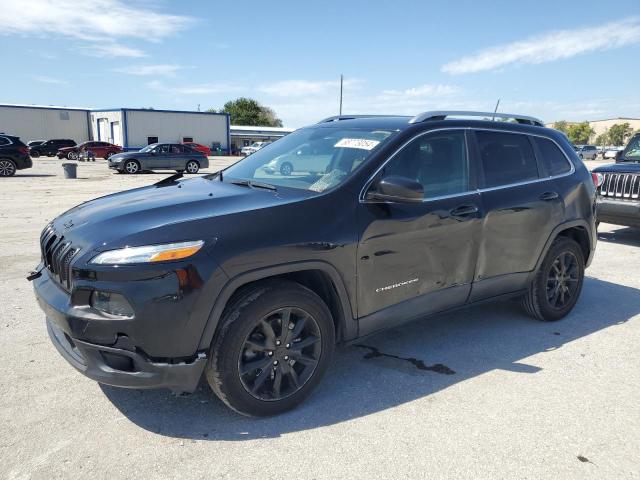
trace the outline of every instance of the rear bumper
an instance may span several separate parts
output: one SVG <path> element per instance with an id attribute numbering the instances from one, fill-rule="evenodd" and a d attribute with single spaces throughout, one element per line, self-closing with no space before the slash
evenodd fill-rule
<path id="1" fill-rule="evenodd" d="M 71 338 L 51 320 L 47 318 L 47 328 L 50 339 L 60 354 L 76 369 L 88 377 L 100 383 L 114 386 L 130 388 L 167 388 L 177 392 L 193 392 L 197 387 L 206 363 L 206 356 L 202 353 L 192 361 L 175 363 L 154 362 L 137 352 L 109 346 L 97 345 Z"/>
<path id="2" fill-rule="evenodd" d="M 23 158 L 18 158 L 16 162 L 16 166 L 17 170 L 21 170 L 25 169 L 32 168 L 33 164 L 33 163 L 30 157 L 26 156 Z"/>
<path id="3" fill-rule="evenodd" d="M 601 222 L 609 223 L 640 228 L 640 201 L 626 200 L 612 200 L 599 198 L 597 202 L 597 220 Z"/>

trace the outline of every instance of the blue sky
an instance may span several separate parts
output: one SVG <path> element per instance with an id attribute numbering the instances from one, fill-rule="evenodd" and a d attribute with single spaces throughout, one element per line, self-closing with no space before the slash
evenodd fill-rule
<path id="1" fill-rule="evenodd" d="M 6 66 L 0 78 L 0 102 L 89 107 L 148 107 L 173 109 L 220 108 L 226 100 L 249 95 L 274 108 L 287 126 L 297 127 L 338 112 L 338 75 L 345 74 L 344 113 L 412 113 L 434 109 L 492 109 L 499 97 L 501 111 L 534 114 L 546 121 L 595 119 L 622 116 L 640 118 L 640 0 L 580 1 L 394 1 L 253 2 L 249 1 L 0 0 L 3 27 L 0 33 L 0 52 Z"/>

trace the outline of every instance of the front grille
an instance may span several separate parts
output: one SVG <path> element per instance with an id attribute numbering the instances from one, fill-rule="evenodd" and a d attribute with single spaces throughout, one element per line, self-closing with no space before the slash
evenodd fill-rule
<path id="1" fill-rule="evenodd" d="M 621 199 L 640 199 L 640 174 L 630 173 L 605 173 L 603 183 L 598 189 L 598 194 L 603 197 Z"/>
<path id="2" fill-rule="evenodd" d="M 64 236 L 56 232 L 50 223 L 43 231 L 40 238 L 41 251 L 43 264 L 50 272 L 52 277 L 60 283 L 64 288 L 69 289 L 71 285 L 70 265 L 73 258 L 78 253 L 79 249 L 73 246 L 70 242 L 65 240 Z"/>

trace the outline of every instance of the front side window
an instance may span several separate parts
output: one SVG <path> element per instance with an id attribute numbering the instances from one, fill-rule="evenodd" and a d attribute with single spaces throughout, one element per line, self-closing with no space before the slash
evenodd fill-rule
<path id="1" fill-rule="evenodd" d="M 539 174 L 536 159 L 534 155 L 532 146 L 527 135 L 503 132 L 487 131 L 476 131 L 476 136 L 478 143 L 484 175 L 484 186 L 488 188 L 513 184 L 539 179 Z"/>
<path id="2" fill-rule="evenodd" d="M 225 170 L 223 176 L 225 181 L 234 179 L 253 181 L 288 187 L 320 192 L 336 186 L 348 178 L 364 162 L 387 141 L 394 135 L 394 131 L 331 127 L 323 126 L 315 126 L 296 131 L 275 142 L 262 145 L 259 150 Z"/>
<path id="3" fill-rule="evenodd" d="M 387 176 L 399 176 L 409 178 L 423 185 L 425 199 L 429 198 L 462 193 L 469 191 L 469 179 L 466 142 L 464 131 L 443 131 L 424 135 L 415 139 L 401 149 L 385 166 L 381 172 L 380 178 Z"/>
<path id="4" fill-rule="evenodd" d="M 635 161 L 640 161 L 640 135 L 636 135 L 630 142 L 626 149 L 626 151 L 624 154 L 624 160 Z"/>
<path id="5" fill-rule="evenodd" d="M 540 137 L 531 137 L 537 147 L 540 154 L 541 162 L 549 176 L 561 175 L 570 171 L 571 167 L 565 155 L 555 143 L 549 139 Z"/>

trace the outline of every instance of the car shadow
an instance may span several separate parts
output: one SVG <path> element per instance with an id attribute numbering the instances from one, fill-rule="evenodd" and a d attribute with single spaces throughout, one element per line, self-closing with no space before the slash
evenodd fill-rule
<path id="1" fill-rule="evenodd" d="M 202 381 L 194 394 L 176 396 L 167 391 L 151 390 L 130 390 L 100 385 L 106 396 L 130 421 L 147 430 L 170 437 L 232 441 L 277 437 L 292 432 L 323 427 L 376 413 L 427 396 L 463 381 L 497 369 L 528 375 L 536 374 L 540 368 L 522 361 L 533 355 L 561 348 L 564 344 L 625 322 L 640 313 L 640 290 L 592 278 L 586 278 L 581 298 L 572 313 L 560 322 L 546 323 L 533 320 L 524 314 L 517 302 L 485 304 L 413 322 L 405 326 L 361 339 L 356 344 L 338 349 L 334 363 L 313 395 L 294 411 L 270 418 L 246 418 L 228 409 Z M 610 299 L 616 299 L 614 308 Z"/>
<path id="2" fill-rule="evenodd" d="M 11 177 L 5 177 L 8 178 L 12 178 L 16 179 L 28 177 L 33 177 L 31 178 L 40 177 L 54 177 L 58 175 L 52 174 L 25 174 L 18 172 L 13 176 Z"/>
<path id="3" fill-rule="evenodd" d="M 612 231 L 602 232 L 598 232 L 598 240 L 610 243 L 621 244 L 631 246 L 640 246 L 640 228 L 622 227 Z"/>

